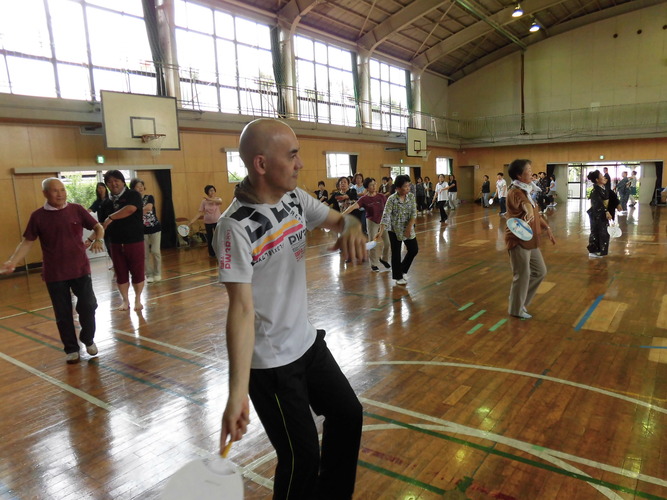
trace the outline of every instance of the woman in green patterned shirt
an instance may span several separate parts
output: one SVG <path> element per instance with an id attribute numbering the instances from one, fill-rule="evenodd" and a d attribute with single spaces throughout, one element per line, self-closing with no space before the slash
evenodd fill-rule
<path id="1" fill-rule="evenodd" d="M 410 178 L 406 175 L 398 175 L 395 181 L 395 193 L 388 197 L 384 210 L 381 223 L 381 231 L 388 230 L 392 254 L 391 258 L 392 276 L 396 285 L 406 285 L 407 281 L 404 276 L 408 271 L 418 251 L 418 245 L 414 228 L 417 212 L 415 195 L 410 192 Z M 407 250 L 406 256 L 401 260 L 402 243 L 405 243 Z"/>

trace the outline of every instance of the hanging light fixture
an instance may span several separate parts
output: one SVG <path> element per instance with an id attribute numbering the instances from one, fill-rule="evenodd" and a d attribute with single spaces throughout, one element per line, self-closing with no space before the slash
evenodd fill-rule
<path id="1" fill-rule="evenodd" d="M 524 13 L 519 3 L 518 2 L 512 14 L 512 17 L 516 18 L 521 17 Z"/>
<path id="2" fill-rule="evenodd" d="M 537 21 L 533 20 L 533 22 L 529 29 L 530 32 L 536 32 L 540 30 L 541 29 L 539 23 L 538 25 Z"/>

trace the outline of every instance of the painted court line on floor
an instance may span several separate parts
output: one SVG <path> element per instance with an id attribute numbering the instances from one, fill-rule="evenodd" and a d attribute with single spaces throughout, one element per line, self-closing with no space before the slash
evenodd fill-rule
<path id="1" fill-rule="evenodd" d="M 605 295 L 603 294 L 598 296 L 576 325 L 574 329 L 576 331 L 580 331 L 583 327 L 583 326 L 590 317 L 599 304 Z"/>
<path id="2" fill-rule="evenodd" d="M 542 458 L 550 456 L 595 468 L 622 476 L 643 481 L 660 486 L 667 487 L 667 480 L 634 472 L 623 468 L 617 467 L 556 450 L 546 448 L 512 438 L 507 437 L 442 419 L 396 406 L 365 398 L 358 398 L 362 403 L 432 423 L 445 428 L 448 432 L 486 439 L 492 441 L 524 451 Z M 406 427 L 403 423 L 384 417 L 380 417 L 381 420 Z M 419 426 L 413 425 L 415 427 L 430 428 L 423 425 Z"/>
<path id="3" fill-rule="evenodd" d="M 131 424 L 141 428 L 146 428 L 143 424 L 123 411 L 83 391 L 63 382 L 12 357 L 0 352 L 0 358 L 38 377 L 45 381 L 90 403 L 102 409 L 120 417 Z"/>
<path id="4" fill-rule="evenodd" d="M 545 464 L 541 462 L 511 453 L 502 451 L 493 446 L 487 446 L 448 435 L 438 430 L 434 430 L 434 426 L 424 426 L 405 423 L 397 420 L 368 412 L 364 412 L 365 416 L 393 424 L 406 429 L 412 430 L 438 438 L 504 458 L 586 482 L 610 499 L 617 500 L 623 500 L 613 490 L 632 494 L 636 497 L 645 498 L 653 500 L 665 500 L 661 497 L 595 478 L 551 455 L 549 450 L 516 440 L 514 445 L 502 442 L 502 436 L 494 435 L 475 429 L 466 430 L 464 426 L 453 425 L 456 429 L 445 427 L 445 432 L 468 435 L 501 443 L 535 456 L 554 465 Z M 566 454 L 566 459 L 585 460 L 575 456 Z M 663 481 L 658 478 L 651 478 L 646 482 Z M 601 464 L 604 468 L 607 464 Z M 625 472 L 622 468 L 618 470 Z"/>
<path id="5" fill-rule="evenodd" d="M 490 328 L 489 327 L 489 331 L 493 332 L 494 331 L 501 327 L 501 326 L 508 321 L 506 320 L 508 319 L 504 318 L 500 320 L 494 325 Z"/>
<path id="6" fill-rule="evenodd" d="M 470 321 L 475 320 L 482 315 L 487 311 L 483 309 L 481 310 L 472 316 L 467 319 Z"/>
<path id="7" fill-rule="evenodd" d="M 374 362 L 371 361 L 363 363 L 369 366 L 394 365 L 398 366 L 403 365 L 408 365 L 421 366 L 425 365 L 432 366 L 443 366 L 505 373 L 534 378 L 570 386 L 598 393 L 628 402 L 640 406 L 651 409 L 662 414 L 667 414 L 667 409 L 661 407 L 635 398 L 603 389 L 546 375 L 532 373 L 497 367 L 464 363 L 432 361 L 380 361 Z"/>
<path id="8" fill-rule="evenodd" d="M 483 324 L 479 323 L 480 324 L 477 324 L 473 327 L 467 332 L 465 333 L 469 335 L 472 334 L 482 327 L 483 327 Z"/>

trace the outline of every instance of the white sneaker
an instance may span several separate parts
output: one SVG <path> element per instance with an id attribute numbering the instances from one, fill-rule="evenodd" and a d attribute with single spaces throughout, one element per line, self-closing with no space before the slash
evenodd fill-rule
<path id="1" fill-rule="evenodd" d="M 98 349 L 95 343 L 90 344 L 92 345 L 86 346 L 86 350 L 89 355 L 94 356 L 98 354 Z"/>
<path id="2" fill-rule="evenodd" d="M 152 283 L 154 282 L 154 278 L 151 276 L 149 278 L 148 276 L 146 280 L 148 283 Z"/>
<path id="3" fill-rule="evenodd" d="M 395 285 L 400 285 L 402 286 L 407 285 L 407 281 L 404 279 L 398 279 L 400 280 L 395 280 Z"/>
<path id="4" fill-rule="evenodd" d="M 591 258 L 602 258 L 602 255 L 600 255 L 597 253 L 589 253 L 588 257 L 589 256 Z"/>
<path id="5" fill-rule="evenodd" d="M 75 352 L 71 353 L 66 354 L 66 363 L 69 364 L 74 364 L 79 363 L 80 359 L 80 357 L 79 352 Z"/>

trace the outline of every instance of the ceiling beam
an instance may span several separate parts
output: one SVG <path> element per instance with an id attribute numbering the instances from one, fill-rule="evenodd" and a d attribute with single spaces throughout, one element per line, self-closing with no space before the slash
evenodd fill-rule
<path id="1" fill-rule="evenodd" d="M 549 27 L 549 36 L 555 36 L 584 26 L 592 23 L 604 20 L 659 4 L 667 3 L 667 0 L 637 0 L 625 3 L 567 21 L 561 24 L 556 24 Z M 508 45 L 490 53 L 455 72 L 450 76 L 451 80 L 456 81 L 491 63 L 501 59 L 506 56 L 519 50 L 519 48 L 513 45 Z M 543 29 L 523 39 L 528 47 L 545 39 L 545 34 Z"/>
<path id="2" fill-rule="evenodd" d="M 324 3 L 325 0 L 290 0 L 278 13 L 278 20 L 284 27 L 288 27 L 292 33 L 296 27 L 304 16 L 320 3 Z"/>
<path id="3" fill-rule="evenodd" d="M 384 42 L 391 35 L 438 8 L 444 4 L 449 3 L 449 0 L 445 1 L 439 0 L 417 0 L 404 7 L 358 39 L 357 43 L 360 48 L 369 52 L 373 52 L 377 46 Z"/>
<path id="4" fill-rule="evenodd" d="M 480 20 L 474 24 L 458 32 L 432 47 L 413 59 L 412 64 L 417 67 L 424 69 L 437 60 L 441 58 L 463 46 L 489 34 L 494 28 L 486 21 Z M 524 16 L 544 10 L 558 4 L 563 3 L 564 0 L 525 0 L 522 4 L 525 13 Z M 517 20 L 517 18 L 511 17 L 515 6 L 510 6 L 488 17 L 488 20 L 500 26 L 505 26 Z"/>

